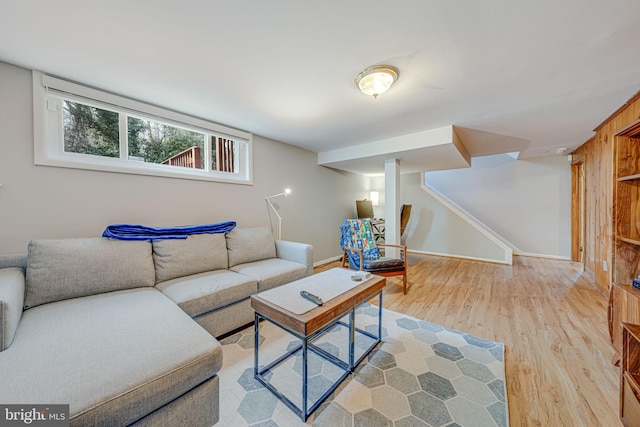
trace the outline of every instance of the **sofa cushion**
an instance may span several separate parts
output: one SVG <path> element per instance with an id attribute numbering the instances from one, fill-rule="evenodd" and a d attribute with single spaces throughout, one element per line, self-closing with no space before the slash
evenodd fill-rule
<path id="1" fill-rule="evenodd" d="M 156 276 L 156 283 L 162 282 L 176 278 L 213 270 L 226 269 L 228 265 L 225 235 L 221 233 L 207 234 L 191 235 L 186 239 L 173 239 L 157 240 L 152 242 Z"/>
<path id="2" fill-rule="evenodd" d="M 25 283 L 24 271 L 20 268 L 5 268 L 0 270 L 0 352 L 6 349 L 11 345 L 23 311 Z"/>
<path id="3" fill-rule="evenodd" d="M 232 270 L 256 279 L 258 282 L 258 292 L 260 292 L 306 277 L 307 273 L 307 266 L 291 261 L 275 258 L 238 265 L 231 268 Z"/>
<path id="4" fill-rule="evenodd" d="M 201 384 L 187 393 L 132 424 L 128 427 L 153 427 L 166 426 L 170 427 L 179 426 L 201 426 L 208 427 L 216 425 L 219 421 L 220 417 L 220 377 L 216 376 Z"/>
<path id="5" fill-rule="evenodd" d="M 254 322 L 255 318 L 255 314 L 254 310 L 251 306 L 251 299 L 247 298 L 222 308 L 194 317 L 194 320 L 210 333 L 213 337 L 219 337 Z M 220 342 L 224 344 L 224 340 Z"/>
<path id="6" fill-rule="evenodd" d="M 253 228 L 237 228 L 226 234 L 226 239 L 229 261 L 229 268 L 237 265 L 276 257 L 275 241 L 271 231 L 268 227 L 257 227 Z"/>
<path id="7" fill-rule="evenodd" d="M 175 302 L 188 314 L 193 317 L 212 311 L 244 299 L 257 292 L 257 283 L 255 279 L 232 271 L 224 270 L 212 271 L 170 280 L 157 284 L 156 287 Z"/>
<path id="8" fill-rule="evenodd" d="M 11 384 L 11 387 L 0 387 L 0 400 L 3 404 L 31 402 L 56 402 L 69 404 L 71 424 L 87 426 L 128 425 L 187 392 L 215 375 L 222 366 L 222 353 L 220 344 L 169 299 L 154 288 L 139 288 L 67 300 L 44 305 L 25 311 L 12 346 L 0 354 L 0 384 Z"/>
<path id="9" fill-rule="evenodd" d="M 155 282 L 155 274 L 150 241 L 124 241 L 101 238 L 82 238 L 80 239 L 38 240 L 29 242 L 26 281 L 25 309 L 49 302 L 131 288 L 153 286 Z"/>

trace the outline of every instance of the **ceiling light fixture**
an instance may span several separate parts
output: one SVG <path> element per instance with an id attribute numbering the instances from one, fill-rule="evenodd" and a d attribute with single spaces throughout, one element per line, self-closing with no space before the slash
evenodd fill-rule
<path id="1" fill-rule="evenodd" d="M 376 65 L 365 69 L 355 77 L 355 84 L 364 94 L 372 96 L 376 98 L 381 94 L 387 91 L 397 79 L 399 75 L 398 70 L 394 67 L 386 65 Z"/>

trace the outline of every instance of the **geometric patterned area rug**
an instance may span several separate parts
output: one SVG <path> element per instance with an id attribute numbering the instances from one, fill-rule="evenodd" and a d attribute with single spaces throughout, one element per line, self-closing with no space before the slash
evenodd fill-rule
<path id="1" fill-rule="evenodd" d="M 399 427 L 422 426 L 509 426 L 504 363 L 504 345 L 388 310 L 383 309 L 382 341 L 307 420 L 306 424 L 268 390 L 253 378 L 254 350 L 253 326 L 222 340 L 224 362 L 220 373 L 220 426 L 274 426 L 289 427 L 310 425 L 319 426 L 390 426 Z M 262 321 L 260 325 L 260 364 L 270 362 L 300 341 L 269 322 Z M 296 394 L 301 402 L 301 357 L 294 357 L 273 373 L 270 382 L 286 392 Z M 335 366 L 309 354 L 309 396 L 319 396 L 337 375 Z M 335 326 L 315 344 L 337 356 L 346 351 L 346 332 Z M 356 326 L 377 334 L 378 307 L 365 304 L 356 311 Z M 360 347 L 366 348 L 369 344 L 361 343 Z"/>

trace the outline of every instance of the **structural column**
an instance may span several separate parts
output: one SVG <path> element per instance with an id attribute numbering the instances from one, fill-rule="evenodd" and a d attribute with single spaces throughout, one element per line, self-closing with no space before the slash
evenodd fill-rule
<path id="1" fill-rule="evenodd" d="M 400 160 L 396 159 L 389 159 L 385 161 L 385 243 L 394 244 L 400 244 Z M 389 248 L 384 255 L 398 258 L 399 254 L 397 250 Z"/>

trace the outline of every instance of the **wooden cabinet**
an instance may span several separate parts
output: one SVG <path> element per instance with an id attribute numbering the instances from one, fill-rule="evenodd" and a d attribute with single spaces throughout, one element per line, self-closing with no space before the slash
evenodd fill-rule
<path id="1" fill-rule="evenodd" d="M 610 289 L 609 314 L 609 328 L 610 336 L 618 357 L 622 351 L 622 329 L 621 322 L 640 323 L 640 290 L 635 289 L 631 286 L 632 280 L 640 275 L 640 120 L 615 134 L 614 138 L 615 170 L 613 210 L 615 235 L 613 264 L 613 283 Z"/>
<path id="2" fill-rule="evenodd" d="M 635 289 L 630 285 L 617 283 L 613 283 L 610 290 L 609 309 L 609 330 L 613 346 L 616 352 L 613 362 L 617 364 L 622 353 L 623 347 L 623 323 L 640 324 L 640 290 Z"/>
<path id="3" fill-rule="evenodd" d="M 614 223 L 615 234 L 614 261 L 615 266 L 613 281 L 617 283 L 625 283 L 630 284 L 632 279 L 638 276 L 640 260 L 640 120 L 633 125 L 617 133 L 614 138 L 615 144 L 615 172 Z"/>
<path id="4" fill-rule="evenodd" d="M 640 425 L 640 326 L 623 323 L 623 350 L 621 362 L 620 414 L 621 418 L 626 426 L 631 427 Z"/>
<path id="5" fill-rule="evenodd" d="M 620 418 L 626 426 L 640 426 L 640 290 L 633 288 L 632 280 L 640 275 L 640 120 L 614 135 L 615 170 L 613 210 L 615 238 L 613 260 L 613 282 L 610 288 L 609 311 L 609 329 L 611 340 L 619 358 L 621 367 L 620 390 Z"/>

